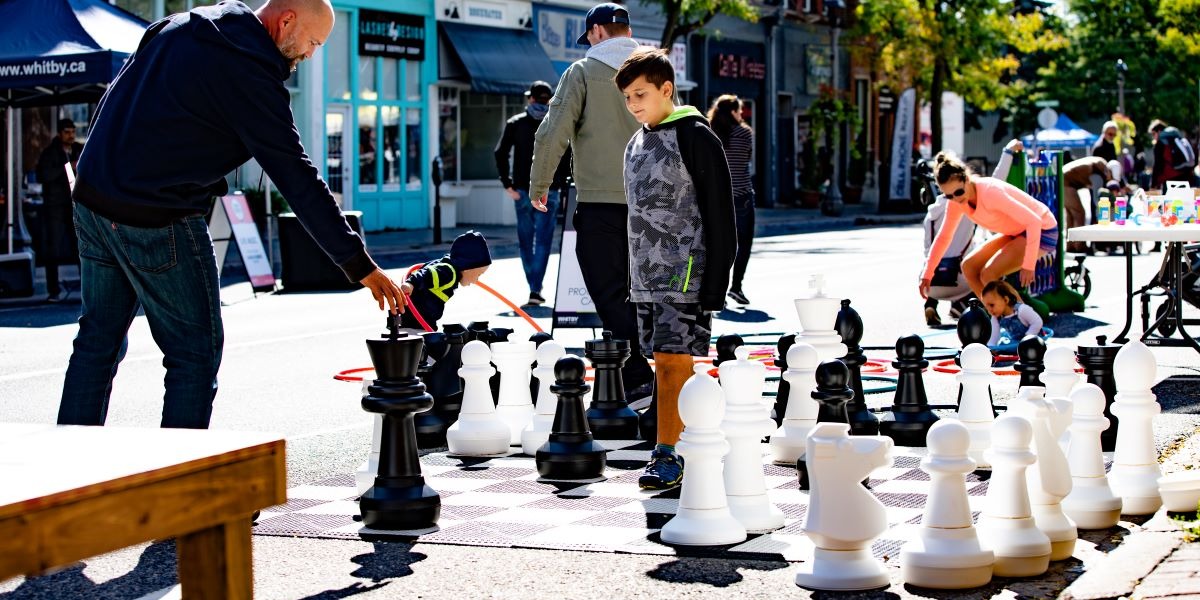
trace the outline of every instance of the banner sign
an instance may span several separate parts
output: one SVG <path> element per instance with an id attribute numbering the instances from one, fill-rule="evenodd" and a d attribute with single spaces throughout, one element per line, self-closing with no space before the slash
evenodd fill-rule
<path id="1" fill-rule="evenodd" d="M 425 18 L 421 16 L 363 9 L 359 11 L 359 51 L 360 55 L 375 56 L 419 61 L 424 59 L 425 37 Z"/>
<path id="2" fill-rule="evenodd" d="M 915 89 L 909 88 L 900 95 L 897 105 L 894 131 L 892 143 L 889 185 L 889 198 L 894 199 L 910 198 L 910 187 L 913 134 L 913 121 L 915 113 Z"/>
<path id="3" fill-rule="evenodd" d="M 223 196 L 214 208 L 209 226 L 212 237 L 219 271 L 223 265 L 231 241 L 236 245 L 253 288 L 257 290 L 263 289 L 272 290 L 277 282 L 245 196 L 240 191 L 229 195 Z"/>
<path id="4" fill-rule="evenodd" d="M 113 52 L 98 52 L 93 54 L 59 55 L 12 61 L 0 61 L 0 87 L 6 88 L 71 85 L 111 81 L 123 62 L 125 54 Z"/>
<path id="5" fill-rule="evenodd" d="M 602 325 L 583 278 L 576 254 L 576 232 L 573 228 L 572 221 L 575 205 L 574 195 L 568 193 L 566 204 L 566 218 L 563 228 L 559 266 L 552 322 L 552 329 L 565 328 L 598 328 Z"/>

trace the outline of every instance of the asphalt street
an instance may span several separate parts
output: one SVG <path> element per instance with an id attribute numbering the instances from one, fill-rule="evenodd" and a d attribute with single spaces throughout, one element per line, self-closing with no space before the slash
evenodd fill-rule
<path id="1" fill-rule="evenodd" d="M 255 582 L 258 598 L 537 598 L 792 597 L 809 595 L 792 584 L 796 566 L 787 563 L 554 551 L 357 542 L 294 538 L 254 537 Z M 384 320 L 367 291 L 254 295 L 246 283 L 233 283 L 223 290 L 226 343 L 212 428 L 274 431 L 286 435 L 290 487 L 354 470 L 368 452 L 370 416 L 359 408 L 359 385 L 334 380 L 337 372 L 370 365 L 363 340 L 383 331 Z M 713 334 L 794 332 L 800 327 L 792 300 L 809 294 L 808 279 L 812 274 L 824 274 L 830 296 L 850 298 L 864 320 L 869 358 L 891 359 L 896 338 L 911 332 L 922 334 L 930 347 L 957 347 L 953 327 L 936 330 L 926 328 L 916 281 L 922 258 L 921 227 L 909 225 L 769 236 L 757 238 L 744 287 L 750 307 L 728 309 L 718 314 Z M 54 422 L 79 307 L 77 301 L 60 304 L 0 308 L 0 422 Z M 125 549 L 41 578 L 0 581 L 0 598 L 155 598 L 175 583 L 173 544 L 169 541 Z M 114 383 L 109 425 L 158 426 L 164 369 L 144 318 L 138 317 L 130 330 L 128 354 Z M 1087 258 L 1094 289 L 1082 314 L 1054 316 L 1047 324 L 1057 332 L 1052 344 L 1094 343 L 1096 334 L 1114 337 L 1124 320 L 1124 258 L 1099 256 Z M 1161 449 L 1194 432 L 1200 423 L 1195 383 L 1200 376 L 1200 355 L 1189 348 L 1155 348 L 1159 397 L 1165 412 L 1154 421 Z M 442 323 L 488 320 L 527 337 L 534 330 L 481 288 L 460 289 L 448 308 Z M 1043 579 L 995 584 L 968 597 L 1042 597 L 1056 595 L 1084 569 L 1080 561 L 1065 561 Z M 518 302 L 528 294 L 518 258 L 497 259 L 482 281 Z M 931 403 L 953 404 L 955 385 L 951 375 L 929 372 L 925 379 Z M 1139 285 L 1157 270 L 1162 256 L 1154 253 L 1133 259 Z M 888 592 L 870 597 L 967 597 L 916 591 L 897 583 Z M 581 348 L 591 329 L 554 332 L 568 347 Z M 995 392 L 1000 405 L 1015 392 L 1016 378 L 1006 378 Z M 405 257 L 383 258 L 395 278 L 404 275 Z M 870 399 L 877 407 L 891 403 L 890 394 L 874 394 Z M 550 309 L 543 307 L 532 312 L 548 328 Z M 1104 551 L 1104 541 L 1091 539 L 1092 551 Z M 949 323 L 946 303 L 941 304 L 942 317 Z"/>

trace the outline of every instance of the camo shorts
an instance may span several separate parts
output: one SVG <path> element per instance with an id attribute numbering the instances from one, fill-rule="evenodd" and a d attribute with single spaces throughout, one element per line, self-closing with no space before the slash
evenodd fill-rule
<path id="1" fill-rule="evenodd" d="M 712 321 L 712 312 L 702 310 L 699 303 L 650 303 L 638 302 L 636 308 L 641 347 L 645 356 L 650 359 L 654 352 L 681 354 L 696 356 L 707 356 L 709 352 Z"/>

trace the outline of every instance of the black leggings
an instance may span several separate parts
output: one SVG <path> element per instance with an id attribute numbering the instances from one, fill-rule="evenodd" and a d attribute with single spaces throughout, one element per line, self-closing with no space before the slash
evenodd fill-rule
<path id="1" fill-rule="evenodd" d="M 730 290 L 735 291 L 741 291 L 744 277 L 750 256 L 755 232 L 755 196 L 752 190 L 750 192 L 737 196 L 734 201 L 737 242 L 737 250 L 733 267 Z"/>

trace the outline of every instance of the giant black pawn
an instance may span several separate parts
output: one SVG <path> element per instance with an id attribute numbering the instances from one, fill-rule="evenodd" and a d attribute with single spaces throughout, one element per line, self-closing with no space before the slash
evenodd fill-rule
<path id="1" fill-rule="evenodd" d="M 606 449 L 594 441 L 586 420 L 583 405 L 583 397 L 591 387 L 584 382 L 585 365 L 582 359 L 572 354 L 559 359 L 555 365 L 556 382 L 550 390 L 558 396 L 558 403 L 549 440 L 536 451 L 535 461 L 538 472 L 544 478 L 554 480 L 588 480 L 602 477 L 606 464 Z"/>
<path id="2" fill-rule="evenodd" d="M 621 369 L 631 353 L 628 341 L 613 339 L 612 331 L 603 331 L 602 338 L 585 342 L 585 355 L 594 368 L 594 381 L 590 408 L 585 413 L 591 431 L 596 439 L 625 440 L 637 439 L 639 427 L 638 414 L 629 407 L 626 401 Z"/>
<path id="3" fill-rule="evenodd" d="M 740 336 L 736 334 L 727 334 L 719 337 L 716 343 L 717 356 L 713 361 L 713 366 L 717 367 L 723 362 L 736 360 L 735 349 L 745 345 L 744 339 Z"/>
<path id="4" fill-rule="evenodd" d="M 435 403 L 430 410 L 416 413 L 413 420 L 417 439 L 418 448 L 424 449 L 436 448 L 446 446 L 446 432 L 449 425 L 440 415 L 437 411 L 437 398 L 431 393 Z M 422 335 L 423 340 L 424 352 L 418 366 L 417 375 L 420 380 L 426 387 L 427 391 L 432 389 L 431 383 L 434 360 L 433 352 L 444 354 L 447 345 L 445 341 L 445 334 L 438 332 L 429 332 Z"/>
<path id="5" fill-rule="evenodd" d="M 851 430 L 851 435 L 879 435 L 879 421 L 866 404 L 861 375 L 861 368 L 867 361 L 860 343 L 864 332 L 863 322 L 858 312 L 850 306 L 851 300 L 843 299 L 835 323 L 835 327 L 847 349 L 847 353 L 841 360 L 848 367 L 850 376 L 849 384 L 854 393 L 852 400 L 847 404 L 846 411 Z"/>
<path id="6" fill-rule="evenodd" d="M 790 394 L 790 385 L 781 375 L 778 385 L 775 403 L 773 409 L 773 417 L 777 426 L 781 424 L 785 415 Z M 789 350 L 795 343 L 796 334 L 788 334 L 780 337 L 777 343 L 777 353 L 774 362 L 775 366 L 779 368 L 781 374 L 787 371 L 788 367 L 786 357 Z"/>
<path id="7" fill-rule="evenodd" d="M 895 347 L 897 358 L 891 365 L 899 372 L 896 392 L 891 410 L 880 422 L 880 433 L 892 438 L 897 446 L 925 447 L 927 432 L 938 419 L 929 406 L 921 372 L 929 365 L 928 361 L 923 359 L 924 343 L 918 335 L 908 335 L 898 339 Z"/>
<path id="8" fill-rule="evenodd" d="M 1111 414 L 1111 407 L 1117 392 L 1113 371 L 1117 352 L 1121 349 L 1122 345 L 1108 345 L 1106 336 L 1097 336 L 1097 345 L 1093 346 L 1078 345 L 1077 354 L 1078 360 L 1086 375 L 1087 382 L 1096 385 L 1103 391 L 1105 398 L 1104 416 L 1109 420 L 1109 427 L 1101 433 L 1101 445 L 1103 451 L 1114 451 L 1115 447 L 1119 421 Z"/>
<path id="9" fill-rule="evenodd" d="M 840 360 L 835 359 L 823 361 L 819 364 L 815 372 L 816 389 L 811 392 L 811 398 L 818 403 L 818 411 L 817 422 L 848 423 L 847 412 L 847 405 L 853 398 L 853 391 L 849 386 L 850 372 L 847 366 Z"/>
<path id="10" fill-rule="evenodd" d="M 430 409 L 435 401 L 417 377 L 418 364 L 422 355 L 422 338 L 397 333 L 394 328 L 386 338 L 367 340 L 369 354 L 378 377 L 368 388 L 368 394 L 360 400 L 364 411 L 383 414 L 383 421 L 378 472 L 373 485 L 360 499 L 360 509 L 365 526 L 377 529 L 395 530 L 422 529 L 434 526 L 440 514 L 440 496 L 426 484 L 421 472 L 413 415 Z"/>
<path id="11" fill-rule="evenodd" d="M 969 308 L 960 315 L 957 326 L 957 333 L 961 346 L 960 350 L 955 357 L 955 364 L 961 366 L 960 360 L 961 350 L 971 344 L 976 343 L 986 345 L 991 339 L 992 320 L 990 315 L 983 307 L 978 298 L 971 298 L 967 303 Z M 961 402 L 962 388 L 960 383 L 956 403 Z M 989 386 L 989 399 L 992 405 L 993 413 L 995 414 L 994 402 L 991 398 L 991 391 Z"/>
<path id="12" fill-rule="evenodd" d="M 434 411 L 449 425 L 457 421 L 462 402 L 463 384 L 457 372 L 461 366 L 461 351 L 467 341 L 468 333 L 466 328 L 459 324 L 445 324 L 441 338 L 431 339 L 427 337 L 425 342 L 428 355 L 434 362 L 427 384 L 429 393 L 435 397 Z"/>
<path id="13" fill-rule="evenodd" d="M 1027 335 L 1019 343 L 1017 348 L 1018 362 L 1012 367 L 1020 373 L 1019 387 L 1032 386 L 1044 386 L 1040 379 L 1040 375 L 1044 370 L 1044 358 L 1047 348 L 1044 340 L 1035 335 Z"/>

